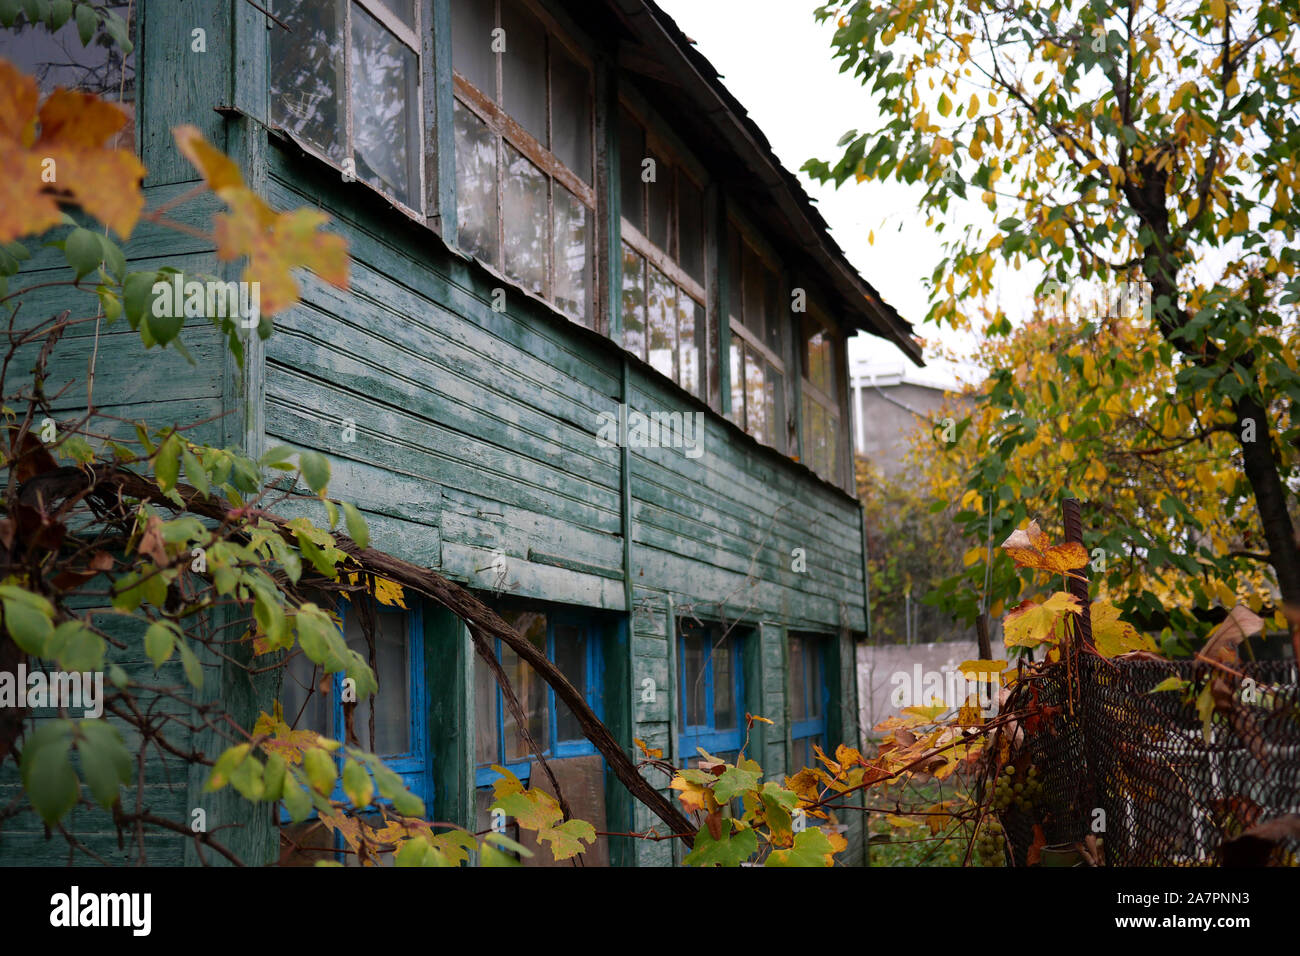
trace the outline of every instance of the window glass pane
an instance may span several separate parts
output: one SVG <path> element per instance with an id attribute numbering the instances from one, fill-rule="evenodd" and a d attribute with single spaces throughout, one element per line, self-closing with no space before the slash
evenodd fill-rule
<path id="1" fill-rule="evenodd" d="M 647 308 L 649 321 L 648 330 L 648 361 L 658 371 L 671 378 L 674 374 L 674 354 L 676 347 L 676 287 L 654 265 L 647 265 L 650 279 Z"/>
<path id="2" fill-rule="evenodd" d="M 384 6 L 398 17 L 409 27 L 415 28 L 415 0 L 383 0 Z"/>
<path id="3" fill-rule="evenodd" d="M 626 108 L 619 107 L 619 153 L 621 196 L 621 213 L 638 231 L 645 232 L 644 213 L 644 192 L 641 177 L 642 161 L 645 156 L 644 130 Z"/>
<path id="4" fill-rule="evenodd" d="M 833 341 L 827 331 L 820 323 L 808 316 L 803 321 L 806 371 L 810 382 L 833 398 L 835 390 L 833 382 L 834 356 Z"/>
<path id="5" fill-rule="evenodd" d="M 495 27 L 495 10 L 493 0 L 452 0 L 451 13 L 453 60 L 454 68 L 471 83 L 485 93 L 491 99 L 496 100 L 496 55 L 492 50 L 492 32 Z"/>
<path id="6" fill-rule="evenodd" d="M 624 242 L 623 249 L 622 282 L 622 312 L 624 348 L 641 358 L 645 359 L 645 289 L 644 260 Z"/>
<path id="7" fill-rule="evenodd" d="M 558 159 L 585 182 L 591 183 L 591 147 L 592 125 L 591 75 L 587 68 L 571 57 L 562 44 L 553 40 L 551 46 L 553 151 Z"/>
<path id="8" fill-rule="evenodd" d="M 650 156 L 654 161 L 654 180 L 647 185 L 648 228 L 647 237 L 657 247 L 667 253 L 672 254 L 669 242 L 674 177 L 672 168 L 662 154 L 651 151 Z"/>
<path id="9" fill-rule="evenodd" d="M 784 387 L 783 376 L 770 364 L 764 362 L 766 373 L 764 399 L 767 441 L 780 451 L 785 451 L 788 426 L 784 410 Z"/>
<path id="10" fill-rule="evenodd" d="M 291 29 L 291 33 L 277 26 L 270 32 L 271 74 L 271 118 L 274 125 L 284 129 L 337 162 L 343 159 L 343 115 L 339 106 L 344 66 L 343 25 L 344 9 L 341 2 L 318 3 L 307 0 L 276 0 L 273 6 L 274 14 Z"/>
<path id="11" fill-rule="evenodd" d="M 351 53 L 353 117 L 352 121 L 357 177 L 391 194 L 408 207 L 420 209 L 418 155 L 418 63 L 414 52 L 399 41 L 359 7 L 354 4 L 352 13 L 353 41 Z"/>
<path id="12" fill-rule="evenodd" d="M 834 416 L 827 413 L 826 418 L 826 448 L 824 477 L 834 481 L 837 472 L 839 456 L 838 451 L 840 443 L 839 438 L 839 420 Z"/>
<path id="13" fill-rule="evenodd" d="M 781 307 L 778 276 L 764 266 L 762 270 L 764 304 L 763 308 L 765 336 L 764 343 L 778 356 L 784 356 L 784 346 L 789 313 L 788 309 Z"/>
<path id="14" fill-rule="evenodd" d="M 707 638 L 701 634 L 686 634 L 683 640 L 683 681 L 682 696 L 685 701 L 685 725 L 690 726 L 705 726 L 707 721 L 705 706 L 705 667 Z"/>
<path id="15" fill-rule="evenodd" d="M 747 414 L 745 429 L 750 435 L 763 442 L 768 441 L 767 392 L 763 361 L 749 348 L 745 348 L 745 382 Z"/>
<path id="16" fill-rule="evenodd" d="M 585 629 L 571 626 L 556 626 L 555 631 L 554 663 L 574 686 L 586 699 L 589 693 L 587 682 L 587 663 L 588 649 Z M 557 741 L 584 740 L 585 736 L 577 719 L 568 707 L 557 699 Z"/>
<path id="17" fill-rule="evenodd" d="M 299 652 L 292 657 L 284 669 L 281 697 L 284 719 L 294 729 L 315 731 L 326 736 L 333 736 L 333 675 L 325 675 L 321 666 L 313 662 L 303 653 Z"/>
<path id="18" fill-rule="evenodd" d="M 698 396 L 702 395 L 701 355 L 705 320 L 704 308 L 679 289 L 678 298 L 679 381 L 683 388 Z"/>
<path id="19" fill-rule="evenodd" d="M 736 725 L 737 712 L 735 696 L 735 674 L 733 668 L 733 641 L 727 640 L 718 643 L 718 635 L 712 635 L 714 645 L 711 650 L 713 670 L 714 706 L 714 729 L 719 730 L 734 729 Z"/>
<path id="20" fill-rule="evenodd" d="M 544 750 L 550 748 L 549 727 L 548 686 L 525 661 L 506 645 L 501 644 L 501 662 L 527 720 L 527 727 L 538 747 Z M 501 616 L 539 649 L 546 651 L 546 615 L 536 612 L 517 612 Z M 520 733 L 515 717 L 503 703 L 503 719 L 507 761 L 526 759 L 529 755 L 529 750 Z"/>
<path id="21" fill-rule="evenodd" d="M 586 321 L 590 299 L 592 268 L 592 232 L 587 207 L 556 181 L 554 185 L 555 242 L 554 259 L 556 266 L 554 297 L 557 307 L 580 321 Z"/>
<path id="22" fill-rule="evenodd" d="M 703 195 L 686 175 L 679 170 L 677 179 L 678 185 L 678 235 L 679 241 L 678 262 L 689 275 L 702 285 L 704 284 L 704 260 Z"/>
<path id="23" fill-rule="evenodd" d="M 379 689 L 374 696 L 359 700 L 354 713 L 354 727 L 362 748 L 383 755 L 405 754 L 411 751 L 410 728 L 410 672 L 407 653 L 407 617 L 401 614 L 384 613 L 376 615 L 374 668 Z M 358 613 L 350 608 L 346 620 L 345 634 L 348 646 L 358 652 L 367 662 L 371 663 L 369 648 L 362 629 Z"/>
<path id="24" fill-rule="evenodd" d="M 766 309 L 764 271 L 761 261 L 748 244 L 742 242 L 742 275 L 744 302 L 744 311 L 741 317 L 743 324 L 762 341 L 766 342 Z"/>
<path id="25" fill-rule="evenodd" d="M 547 121 L 546 32 L 541 23 L 516 0 L 501 0 L 502 25 L 505 31 L 505 51 L 502 57 L 502 104 L 508 114 L 544 146 L 548 146 Z"/>
<path id="26" fill-rule="evenodd" d="M 547 270 L 548 224 L 547 194 L 548 182 L 546 176 L 520 153 L 507 145 L 505 149 L 507 169 L 502 189 L 502 204 L 505 239 L 505 272 L 538 295 L 543 291 Z"/>
<path id="27" fill-rule="evenodd" d="M 466 252 L 493 264 L 498 264 L 497 145 L 496 140 L 482 121 L 467 108 L 456 101 L 454 109 L 456 151 L 458 244 Z"/>
<path id="28" fill-rule="evenodd" d="M 730 376 L 731 408 L 730 417 L 732 421 L 741 427 L 745 428 L 744 403 L 744 367 L 742 361 L 743 347 L 733 333 L 733 337 L 730 346 Z"/>
<path id="29" fill-rule="evenodd" d="M 498 732 L 498 709 L 500 693 L 497 683 L 486 663 L 476 652 L 474 656 L 475 690 L 475 759 L 477 765 L 490 765 L 501 761 Z"/>
<path id="30" fill-rule="evenodd" d="M 804 654 L 804 642 L 801 637 L 791 636 L 789 646 L 789 675 L 791 716 L 793 720 L 801 720 L 807 718 L 807 696 L 805 692 L 806 676 L 805 669 L 807 665 Z"/>
<path id="31" fill-rule="evenodd" d="M 807 464 L 821 474 L 825 474 L 828 457 L 827 417 L 821 405 L 810 396 L 805 395 L 807 413 L 805 417 L 805 427 L 808 433 L 806 439 L 809 447 Z"/>

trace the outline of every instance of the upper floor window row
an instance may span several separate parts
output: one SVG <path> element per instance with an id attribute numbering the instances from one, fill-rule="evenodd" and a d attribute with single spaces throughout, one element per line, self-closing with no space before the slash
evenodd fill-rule
<path id="1" fill-rule="evenodd" d="M 611 265 L 622 274 L 615 302 L 623 346 L 693 395 L 705 399 L 728 372 L 730 390 L 722 396 L 731 420 L 760 442 L 802 459 L 826 480 L 842 481 L 844 453 L 836 372 L 844 354 L 830 322 L 792 311 L 776 255 L 729 214 L 712 240 L 702 175 L 632 98 L 615 106 L 617 195 L 620 254 Z M 581 324 L 595 326 L 597 249 L 603 227 L 597 220 L 594 72 L 592 63 L 534 0 L 451 0 L 452 92 L 455 160 L 456 244 Z M 425 213 L 425 151 L 421 89 L 434 72 L 421 58 L 424 5 L 408 0 L 275 0 L 274 12 L 293 32 L 272 31 L 272 120 L 310 150 L 386 194 L 413 213 Z M 716 240 L 725 289 L 720 316 L 710 310 L 705 247 Z"/>

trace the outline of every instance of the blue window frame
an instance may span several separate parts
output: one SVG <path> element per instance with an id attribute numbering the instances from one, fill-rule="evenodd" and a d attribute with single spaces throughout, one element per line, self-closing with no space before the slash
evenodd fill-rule
<path id="1" fill-rule="evenodd" d="M 582 693 L 598 717 L 603 717 L 602 626 L 586 618 L 563 612 L 536 610 L 505 611 L 500 615 L 540 649 L 544 648 L 548 657 Z M 566 758 L 597 753 L 593 744 L 585 737 L 575 716 L 555 696 L 553 689 L 508 646 L 497 640 L 494 648 L 528 721 L 529 731 L 547 758 Z M 507 707 L 501 690 L 486 664 L 475 655 L 475 739 L 476 787 L 488 787 L 499 777 L 492 765 L 502 765 L 527 783 L 533 759 Z"/>
<path id="2" fill-rule="evenodd" d="M 743 639 L 738 634 L 725 632 L 717 625 L 698 625 L 692 622 L 682 622 L 678 638 L 678 681 L 679 751 L 684 762 L 698 758 L 698 747 L 716 756 L 734 758 L 744 743 L 744 688 L 742 658 Z"/>
<path id="3" fill-rule="evenodd" d="M 827 714 L 829 707 L 829 694 L 825 679 L 825 654 L 826 640 L 814 635 L 791 633 L 789 637 L 789 660 L 788 683 L 791 719 L 791 736 L 792 746 L 790 771 L 813 766 L 815 759 L 814 744 L 825 749 L 827 745 Z"/>
<path id="4" fill-rule="evenodd" d="M 374 696 L 357 704 L 353 723 L 362 749 L 373 750 L 381 756 L 388 767 L 401 776 L 406 787 L 431 807 L 433 795 L 432 776 L 427 739 L 427 699 L 422 616 L 418 605 L 409 610 L 376 606 L 374 671 L 380 688 Z M 299 653 L 291 660 L 286 672 L 281 696 L 286 722 L 297 729 L 310 729 L 346 743 L 342 688 L 343 674 L 324 675 L 322 667 Z M 343 600 L 339 614 L 346 643 L 370 662 L 368 648 L 356 609 Z M 341 783 L 331 796 L 343 800 Z M 289 820 L 282 810 L 281 822 Z"/>

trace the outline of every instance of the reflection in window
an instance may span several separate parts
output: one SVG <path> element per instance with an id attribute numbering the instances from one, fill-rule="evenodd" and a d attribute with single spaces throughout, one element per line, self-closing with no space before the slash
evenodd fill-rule
<path id="1" fill-rule="evenodd" d="M 469 187 L 475 199 L 459 203 L 458 245 L 552 302 L 572 318 L 589 324 L 594 304 L 595 194 L 592 183 L 593 115 L 592 71 L 531 5 L 517 0 L 452 0 L 453 59 L 457 116 L 457 182 Z M 501 221 L 481 208 L 499 193 L 501 200 Z M 504 50 L 493 51 L 494 32 L 504 28 Z"/>
<path id="2" fill-rule="evenodd" d="M 825 655 L 826 639 L 814 635 L 791 633 L 789 637 L 789 665 L 788 672 L 792 749 L 790 767 L 791 771 L 813 766 L 816 761 L 814 745 L 825 749 L 827 745 L 827 710 L 828 692 L 825 677 Z"/>
<path id="3" fill-rule="evenodd" d="M 602 709 L 599 690 L 601 676 L 599 628 L 588 622 L 531 609 L 502 612 L 501 617 L 548 657 L 584 697 L 599 716 Z M 494 641 L 493 647 L 521 707 L 529 733 L 547 758 L 578 756 L 595 752 L 594 746 L 587 740 L 576 717 L 539 675 L 504 642 Z M 490 668 L 476 653 L 474 685 L 475 709 L 475 757 L 477 786 L 486 787 L 499 776 L 491 768 L 492 764 L 504 765 L 526 782 L 529 778 L 533 756 Z"/>
<path id="4" fill-rule="evenodd" d="M 679 163 L 675 163 L 665 148 L 655 143 L 643 125 L 626 106 L 619 107 L 619 158 L 624 254 L 624 346 L 691 393 L 703 398 L 706 384 L 701 355 L 706 341 L 705 291 L 703 285 L 703 193 Z M 644 304 L 644 316 L 633 310 Z M 634 294 L 628 293 L 630 283 L 637 285 Z"/>
<path id="5" fill-rule="evenodd" d="M 422 210 L 418 27 L 415 0 L 383 0 L 316 2 L 309 0 L 275 0 L 273 13 L 288 29 L 271 24 L 271 123 L 293 135 L 299 142 L 342 167 L 350 159 L 356 176 L 413 210 Z M 351 90 L 345 89 L 350 74 Z"/>
<path id="6" fill-rule="evenodd" d="M 806 464 L 825 479 L 833 481 L 837 480 L 840 468 L 840 412 L 837 397 L 837 374 L 838 350 L 829 328 L 815 310 L 804 317 L 801 329 L 802 360 L 804 372 L 802 401 L 803 421 L 803 458 Z"/>
<path id="7" fill-rule="evenodd" d="M 23 72 L 36 78 L 42 97 L 59 88 L 72 89 L 91 94 L 116 104 L 127 114 L 129 121 L 108 145 L 135 152 L 135 114 L 136 84 L 134 51 L 124 54 L 117 42 L 103 28 L 97 31 L 88 45 L 82 45 L 74 17 L 53 33 L 42 23 L 32 24 L 24 15 L 11 27 L 0 31 L 0 58 L 7 60 Z M 100 4 L 100 10 L 125 24 L 124 31 L 128 37 L 134 37 L 135 15 L 134 5 L 122 3 Z"/>
<path id="8" fill-rule="evenodd" d="M 743 683 L 741 675 L 741 639 L 733 632 L 729 632 L 717 625 L 704 625 L 684 620 L 680 623 L 678 642 L 678 714 L 680 729 L 680 754 L 685 761 L 696 759 L 699 746 L 715 756 L 733 756 L 744 743 L 744 726 L 738 715 L 743 713 Z"/>
<path id="9" fill-rule="evenodd" d="M 731 420 L 759 441 L 784 451 L 787 443 L 784 355 L 786 318 L 779 305 L 780 295 L 776 272 L 733 223 L 729 221 L 727 233 L 728 306 L 732 339 L 730 362 L 731 386 Z"/>

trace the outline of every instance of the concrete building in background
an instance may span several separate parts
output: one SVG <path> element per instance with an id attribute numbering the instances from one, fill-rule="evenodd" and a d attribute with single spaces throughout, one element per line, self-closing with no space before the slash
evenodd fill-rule
<path id="1" fill-rule="evenodd" d="M 973 366 L 936 361 L 917 367 L 899 357 L 895 359 L 874 356 L 852 356 L 850 366 L 850 382 L 853 438 L 855 451 L 877 464 L 886 475 L 898 473 L 910 442 L 918 430 L 929 430 L 949 396 L 982 379 L 982 372 Z"/>

